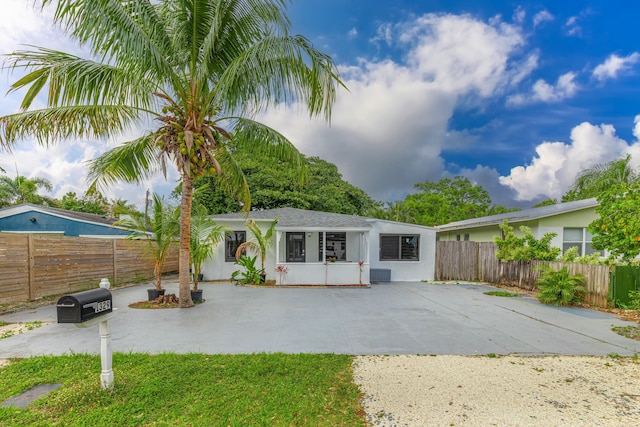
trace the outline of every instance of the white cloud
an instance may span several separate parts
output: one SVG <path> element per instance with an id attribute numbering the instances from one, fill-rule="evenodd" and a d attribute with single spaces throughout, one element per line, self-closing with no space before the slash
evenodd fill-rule
<path id="1" fill-rule="evenodd" d="M 513 21 L 520 24 L 523 23 L 526 17 L 526 12 L 524 8 L 520 5 L 515 9 L 515 10 L 512 17 Z"/>
<path id="2" fill-rule="evenodd" d="M 449 122 L 460 98 L 471 94 L 481 98 L 488 98 L 502 92 L 514 75 L 524 75 L 534 61 L 528 59 L 529 67 L 511 60 L 522 49 L 524 38 L 518 28 L 502 23 L 492 26 L 468 16 L 441 15 L 429 14 L 395 26 L 381 26 L 386 41 L 406 51 L 405 62 L 361 60 L 357 65 L 341 66 L 341 73 L 349 91 L 340 92 L 333 110 L 331 128 L 294 113 L 290 107 L 267 112 L 262 119 L 291 139 L 304 154 L 321 157 L 338 165 L 345 179 L 363 189 L 376 199 L 387 200 L 402 198 L 416 182 L 439 179 L 444 169 L 441 151 L 451 140 L 451 133 L 447 136 Z"/>
<path id="3" fill-rule="evenodd" d="M 638 52 L 634 52 L 624 57 L 621 57 L 615 54 L 610 55 L 605 61 L 605 62 L 595 67 L 592 74 L 593 77 L 600 81 L 615 78 L 622 72 L 627 71 L 640 60 L 640 55 Z"/>
<path id="4" fill-rule="evenodd" d="M 536 148 L 536 155 L 529 165 L 512 168 L 509 176 L 501 176 L 499 180 L 501 184 L 505 185 L 516 191 L 518 200 L 533 200 L 541 196 L 552 198 L 559 198 L 567 191 L 581 171 L 594 165 L 608 162 L 622 157 L 627 154 L 640 148 L 635 145 L 630 146 L 616 135 L 616 131 L 613 126 L 605 124 L 598 126 L 585 122 L 573 128 L 570 137 L 571 143 L 557 142 L 544 142 Z M 636 126 L 635 131 L 640 133 L 638 126 L 638 117 L 636 117 Z"/>
<path id="5" fill-rule="evenodd" d="M 582 35 L 582 29 L 580 25 L 578 25 L 579 17 L 577 16 L 573 16 L 569 18 L 568 19 L 565 24 L 565 30 L 566 34 L 570 36 L 581 37 Z"/>
<path id="6" fill-rule="evenodd" d="M 542 79 L 537 80 L 533 86 L 530 94 L 518 94 L 512 95 L 507 98 L 507 104 L 516 106 L 538 102 L 542 102 L 549 103 L 558 102 L 571 97 L 578 91 L 578 85 L 574 82 L 577 75 L 575 72 L 567 72 L 559 77 L 554 85 L 548 83 Z"/>
<path id="7" fill-rule="evenodd" d="M 376 32 L 376 36 L 370 39 L 371 42 L 376 43 L 382 41 L 389 45 L 392 43 L 392 25 L 389 23 L 384 23 L 379 25 Z"/>
<path id="8" fill-rule="evenodd" d="M 534 27 L 535 27 L 546 21 L 550 21 L 554 20 L 554 16 L 549 12 L 546 10 L 542 10 L 534 15 L 533 19 L 533 23 Z"/>

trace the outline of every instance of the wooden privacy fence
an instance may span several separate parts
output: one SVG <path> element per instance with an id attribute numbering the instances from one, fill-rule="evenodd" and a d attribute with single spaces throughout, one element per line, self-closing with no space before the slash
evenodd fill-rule
<path id="1" fill-rule="evenodd" d="M 587 294 L 585 298 L 585 303 L 595 306 L 604 308 L 608 307 L 608 299 L 610 275 L 610 267 L 605 265 L 593 265 L 538 261 L 527 262 L 521 261 L 500 262 L 495 258 L 496 245 L 491 242 L 451 241 L 441 241 L 436 244 L 436 257 L 435 280 L 479 281 L 517 287 L 528 290 L 537 290 L 536 281 L 540 274 L 540 267 L 545 264 L 557 270 L 567 265 L 570 274 L 582 274 L 586 280 Z"/>
<path id="2" fill-rule="evenodd" d="M 48 296 L 79 291 L 97 286 L 101 278 L 109 278 L 112 284 L 121 284 L 153 277 L 155 264 L 153 255 L 148 251 L 148 242 L 119 239 L 104 239 L 43 235 L 0 233 L 0 303 L 8 303 L 39 299 Z M 171 251 L 165 263 L 163 272 L 178 271 L 178 249 L 176 245 Z"/>

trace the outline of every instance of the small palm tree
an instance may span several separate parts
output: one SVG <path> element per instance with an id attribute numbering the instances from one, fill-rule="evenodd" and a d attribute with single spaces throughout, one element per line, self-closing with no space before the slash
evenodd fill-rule
<path id="1" fill-rule="evenodd" d="M 585 278 L 581 274 L 571 275 L 566 266 L 557 271 L 548 266 L 543 266 L 540 276 L 536 282 L 539 288 L 538 299 L 545 304 L 553 304 L 557 306 L 577 305 L 583 301 L 586 290 L 584 286 L 586 282 Z"/>
<path id="2" fill-rule="evenodd" d="M 209 174 L 219 174 L 222 187 L 242 199 L 245 210 L 250 209 L 250 197 L 245 177 L 228 143 L 232 140 L 237 147 L 247 147 L 256 158 L 271 155 L 294 166 L 299 175 L 304 176 L 303 157 L 288 139 L 273 129 L 254 120 L 255 115 L 279 103 L 295 103 L 315 116 L 329 120 L 337 88 L 341 83 L 335 65 L 329 56 L 319 51 L 304 37 L 291 34 L 285 0 L 77 0 L 38 0 L 42 5 L 53 4 L 56 24 L 93 55 L 90 59 L 42 47 L 10 53 L 7 57 L 8 69 L 24 69 L 28 73 L 11 86 L 12 91 L 25 90 L 20 113 L 0 117 L 0 146 L 7 148 L 29 135 L 45 145 L 76 137 L 99 139 L 119 134 L 141 123 L 155 123 L 134 139 L 112 149 L 90 164 L 90 189 L 120 181 L 141 183 L 173 164 L 178 170 L 182 187 L 180 209 L 179 301 L 181 307 L 191 307 L 189 267 L 190 227 L 194 177 Z M 32 103 L 46 87 L 46 107 L 30 111 Z"/>
<path id="3" fill-rule="evenodd" d="M 179 221 L 179 208 L 166 202 L 164 198 L 154 193 L 152 207 L 152 215 L 148 216 L 134 209 L 124 208 L 121 218 L 114 225 L 123 227 L 134 231 L 127 237 L 130 239 L 144 239 L 149 243 L 147 247 L 154 257 L 155 263 L 154 269 L 155 283 L 155 289 L 160 290 L 163 288 L 161 282 L 163 269 L 166 258 L 173 244 L 177 243 L 180 228 Z"/>
<path id="4" fill-rule="evenodd" d="M 259 255 L 261 260 L 261 264 L 262 274 L 264 274 L 265 269 L 264 265 L 268 248 L 274 243 L 272 237 L 275 230 L 275 227 L 278 222 L 278 217 L 271 224 L 264 235 L 263 235 L 260 227 L 252 220 L 246 223 L 246 226 L 251 233 L 252 239 L 245 242 L 239 245 L 236 251 L 236 259 L 239 260 L 242 254 L 249 250 Z"/>
<path id="5" fill-rule="evenodd" d="M 42 196 L 37 192 L 43 189 L 49 191 L 53 189 L 51 182 L 44 178 L 35 177 L 31 178 L 19 175 L 14 179 L 4 176 L 0 177 L 0 205 L 5 206 L 14 205 L 23 203 L 42 204 L 47 204 L 52 205 L 52 199 L 46 196 Z"/>
<path id="6" fill-rule="evenodd" d="M 229 231 L 226 227 L 218 225 L 215 222 L 208 214 L 206 210 L 203 206 L 194 206 L 194 209 L 191 221 L 190 248 L 190 252 L 193 275 L 193 290 L 197 292 L 198 288 L 199 277 L 203 263 L 213 255 L 219 243 L 223 242 L 226 235 Z"/>
<path id="7" fill-rule="evenodd" d="M 562 198 L 563 202 L 578 200 L 595 197 L 607 191 L 613 186 L 617 184 L 629 184 L 640 179 L 639 174 L 630 167 L 631 155 L 625 157 L 608 163 L 597 164 L 581 172 L 567 194 Z"/>

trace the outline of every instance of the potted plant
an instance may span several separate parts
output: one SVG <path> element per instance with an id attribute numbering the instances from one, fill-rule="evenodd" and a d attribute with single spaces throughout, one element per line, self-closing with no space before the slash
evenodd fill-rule
<path id="1" fill-rule="evenodd" d="M 191 291 L 191 297 L 194 303 L 202 302 L 202 290 L 198 288 L 198 284 L 202 277 L 201 273 L 203 264 L 208 258 L 212 256 L 219 243 L 223 241 L 228 230 L 223 226 L 217 225 L 213 219 L 208 214 L 205 207 L 199 205 L 194 207 L 191 220 L 190 247 L 190 257 L 193 275 L 192 279 L 193 283 L 193 288 Z"/>
<path id="2" fill-rule="evenodd" d="M 149 301 L 154 300 L 165 293 L 161 282 L 164 263 L 172 245 L 176 242 L 179 235 L 179 209 L 165 201 L 164 198 L 154 193 L 152 203 L 151 217 L 146 213 L 142 213 L 130 208 L 123 208 L 121 218 L 112 225 L 119 226 L 132 230 L 132 233 L 126 238 L 131 239 L 145 239 L 148 244 L 147 248 L 153 256 L 155 263 L 154 267 L 155 287 L 147 290 Z"/>
<path id="3" fill-rule="evenodd" d="M 264 266 L 266 257 L 266 253 L 268 249 L 273 243 L 272 236 L 275 230 L 275 227 L 278 221 L 277 217 L 271 224 L 263 236 L 261 229 L 253 219 L 245 224 L 247 228 L 251 233 L 252 237 L 253 238 L 239 245 L 236 251 L 236 259 L 239 260 L 242 255 L 246 253 L 247 249 L 255 253 L 260 256 L 261 266 L 260 276 L 263 283 L 266 279 L 266 275 Z"/>

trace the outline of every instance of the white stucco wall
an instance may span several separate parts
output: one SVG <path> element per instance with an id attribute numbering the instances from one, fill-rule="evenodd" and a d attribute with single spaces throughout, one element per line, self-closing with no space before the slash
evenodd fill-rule
<path id="1" fill-rule="evenodd" d="M 431 228 L 384 221 L 375 221 L 370 236 L 370 259 L 371 268 L 386 268 L 391 270 L 391 281 L 410 281 L 433 280 L 435 273 L 435 257 L 436 235 L 435 229 Z M 380 261 L 380 234 L 420 234 L 419 251 L 419 261 Z"/>
<path id="2" fill-rule="evenodd" d="M 284 278 L 284 282 L 290 284 L 346 284 L 369 283 L 370 268 L 386 268 L 391 270 L 391 281 L 408 281 L 433 280 L 435 268 L 435 252 L 436 232 L 433 228 L 383 221 L 373 221 L 370 232 L 347 231 L 347 262 L 330 263 L 326 266 L 318 260 L 318 230 L 314 230 L 310 224 L 310 230 L 301 229 L 296 231 L 305 231 L 306 263 L 282 263 L 290 270 Z M 379 248 L 380 234 L 420 234 L 420 244 L 419 261 L 379 261 Z M 232 262 L 225 262 L 224 243 L 221 243 L 212 258 L 204 262 L 202 272 L 205 280 L 228 280 L 239 267 Z M 273 244 L 268 250 L 265 268 L 268 280 L 280 281 L 280 277 L 275 273 L 277 232 Z M 245 227 L 243 222 L 217 220 L 218 224 L 227 226 L 231 231 L 246 231 L 249 239 L 251 234 Z M 278 251 L 281 260 L 285 260 L 286 240 L 286 232 L 295 230 L 283 230 L 280 234 L 280 239 Z M 270 224 L 266 221 L 258 223 L 264 233 Z M 361 273 L 358 261 L 366 261 Z M 362 248 L 368 244 L 368 249 Z M 261 265 L 257 259 L 257 266 Z"/>

